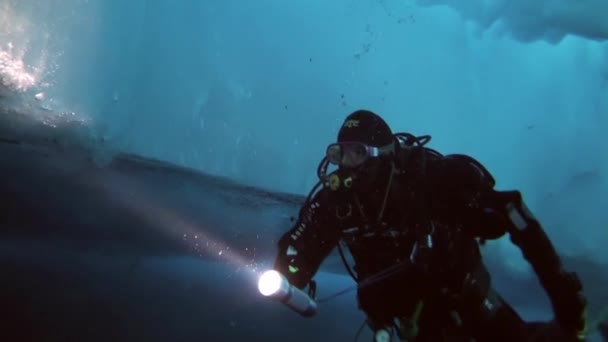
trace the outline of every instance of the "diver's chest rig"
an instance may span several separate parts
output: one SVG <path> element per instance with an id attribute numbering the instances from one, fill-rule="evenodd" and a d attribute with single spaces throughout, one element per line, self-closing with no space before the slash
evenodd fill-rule
<path id="1" fill-rule="evenodd" d="M 347 206 L 336 206 L 336 218 L 346 220 L 354 216 L 359 219 L 360 224 L 350 228 L 343 230 L 341 238 L 337 245 L 340 256 L 349 274 L 355 281 L 359 289 L 381 281 L 403 271 L 404 264 L 421 263 L 421 257 L 433 248 L 433 237 L 434 229 L 432 221 L 428 220 L 429 214 L 425 204 L 428 200 L 425 195 L 418 199 L 422 203 L 420 216 L 426 218 L 414 229 L 401 229 L 402 225 L 395 226 L 386 222 L 384 216 L 388 198 L 393 186 L 394 177 L 401 173 L 405 173 L 405 165 L 410 157 L 419 156 L 421 163 L 414 176 L 419 180 L 417 189 L 413 189 L 419 197 L 427 191 L 424 182 L 426 172 L 427 158 L 429 154 L 435 158 L 444 158 L 440 153 L 424 146 L 431 140 L 431 136 L 427 135 L 417 137 L 409 133 L 396 133 L 394 137 L 395 151 L 392 162 L 388 181 L 377 216 L 373 219 L 368 216 L 355 192 L 351 191 L 355 177 L 347 174 L 342 174 L 337 170 L 327 175 L 329 163 L 326 156 L 320 163 L 317 169 L 319 181 L 311 191 L 306 200 L 305 206 L 321 186 L 337 192 L 343 191 L 351 196 Z M 346 258 L 341 243 L 351 245 L 358 240 L 381 235 L 396 243 L 403 239 L 403 234 L 409 234 L 416 231 L 413 244 L 408 258 L 362 280 L 355 275 Z M 403 340 L 408 340 L 418 335 L 418 327 L 417 323 L 424 303 L 420 300 L 414 311 L 408 319 L 400 318 L 401 324 L 397 327 L 399 337 Z M 316 283 L 312 280 L 309 287 L 311 296 L 315 296 L 316 288 Z"/>
<path id="2" fill-rule="evenodd" d="M 393 158 L 392 167 L 377 216 L 369 217 L 355 192 L 351 191 L 355 177 L 335 171 L 327 175 L 328 162 L 325 157 L 318 166 L 317 173 L 320 181 L 311 191 L 306 202 L 310 200 L 318 188 L 322 186 L 337 192 L 341 191 L 350 197 L 345 206 L 336 206 L 335 215 L 340 220 L 354 222 L 356 217 L 357 224 L 343 230 L 340 240 L 337 245 L 340 256 L 347 271 L 357 284 L 359 289 L 381 281 L 396 274 L 413 265 L 428 270 L 430 256 L 435 244 L 434 239 L 437 223 L 432 220 L 430 210 L 430 191 L 426 183 L 428 158 L 441 159 L 445 158 L 442 154 L 425 146 L 432 138 L 428 135 L 417 137 L 408 133 L 396 133 L 395 138 L 396 153 Z M 354 270 L 349 264 L 345 256 L 342 243 L 350 248 L 355 246 L 359 240 L 363 245 L 367 239 L 381 237 L 386 241 L 398 244 L 408 240 L 413 241 L 404 246 L 405 252 L 396 259 L 393 265 L 363 279 L 359 279 Z M 396 197 L 410 196 L 406 201 L 414 201 L 417 214 L 412 223 L 396 222 L 387 222 L 385 215 L 387 201 L 393 187 L 395 175 L 406 174 L 415 181 L 404 187 L 398 185 L 398 191 L 404 192 Z M 421 298 L 409 317 L 399 317 L 400 324 L 394 327 L 402 341 L 413 340 L 418 334 L 418 322 L 424 303 Z M 478 275 L 473 275 L 474 281 L 490 278 L 484 267 Z M 406 164 L 413 158 L 417 158 L 417 166 L 405 168 Z M 316 291 L 316 284 L 312 280 L 310 286 L 312 296 Z"/>
<path id="3" fill-rule="evenodd" d="M 387 240 L 397 244 L 403 241 L 404 235 L 409 235 L 414 241 L 409 254 L 409 260 L 402 260 L 409 263 L 417 261 L 425 252 L 433 247 L 432 237 L 434 232 L 433 222 L 429 219 L 427 189 L 424 183 L 426 173 L 427 159 L 429 155 L 433 158 L 444 158 L 440 153 L 424 146 L 431 140 L 431 135 L 415 136 L 409 133 L 396 133 L 394 137 L 395 152 L 391 162 L 391 168 L 381 201 L 379 209 L 374 217 L 369 216 L 356 193 L 351 191 L 355 177 L 351 174 L 342 174 L 337 170 L 327 175 L 329 163 L 325 157 L 318 166 L 317 173 L 320 180 L 318 184 L 329 188 L 333 191 L 346 193 L 348 197 L 345 206 L 336 206 L 335 214 L 338 219 L 347 220 L 353 217 L 357 217 L 357 224 L 342 231 L 341 239 L 337 246 L 342 260 L 349 274 L 360 286 L 364 286 L 347 263 L 341 243 L 351 246 L 358 241 L 373 237 L 383 236 Z M 402 223 L 388 222 L 385 218 L 385 211 L 387 207 L 387 202 L 393 188 L 395 177 L 406 172 L 414 173 L 408 176 L 416 179 L 417 188 L 412 188 L 406 196 L 416 195 L 420 213 L 416 224 L 407 229 Z M 412 157 L 418 157 L 420 162 L 417 168 L 410 167 L 406 169 L 405 165 Z M 387 270 L 386 274 L 391 274 L 396 270 Z M 308 197 L 310 198 L 317 188 L 316 186 Z M 384 274 L 378 274 L 384 278 Z M 402 194 L 397 194 L 400 198 Z"/>

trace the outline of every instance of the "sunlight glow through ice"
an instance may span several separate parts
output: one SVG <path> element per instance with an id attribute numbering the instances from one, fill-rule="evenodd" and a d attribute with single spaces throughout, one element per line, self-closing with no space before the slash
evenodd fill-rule
<path id="1" fill-rule="evenodd" d="M 17 91 L 25 91 L 37 84 L 37 78 L 34 74 L 27 71 L 24 62 L 12 53 L 13 51 L 13 47 L 12 43 L 8 43 L 8 51 L 0 50 L 0 82 L 5 86 Z"/>

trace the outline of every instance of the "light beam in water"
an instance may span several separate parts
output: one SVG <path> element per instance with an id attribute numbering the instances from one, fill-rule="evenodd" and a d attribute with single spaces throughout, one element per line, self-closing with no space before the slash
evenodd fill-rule
<path id="1" fill-rule="evenodd" d="M 120 175 L 113 175 L 109 178 L 108 174 L 88 180 L 98 188 L 102 196 L 107 196 L 121 207 L 127 209 L 141 217 L 162 232 L 167 238 L 182 241 L 185 247 L 201 253 L 205 253 L 217 259 L 225 261 L 240 269 L 244 269 L 250 272 L 257 278 L 257 263 L 252 259 L 248 260 L 216 236 L 211 235 L 199 222 L 193 222 L 155 200 L 153 196 L 147 196 L 146 190 L 128 177 Z"/>

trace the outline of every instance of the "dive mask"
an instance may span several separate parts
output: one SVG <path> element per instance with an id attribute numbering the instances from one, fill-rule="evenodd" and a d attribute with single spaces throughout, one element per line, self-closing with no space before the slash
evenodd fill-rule
<path id="1" fill-rule="evenodd" d="M 331 144 L 327 147 L 326 156 L 329 163 L 340 166 L 350 168 L 356 168 L 362 165 L 371 158 L 379 157 L 390 154 L 393 150 L 394 147 L 392 143 L 381 147 L 370 146 L 359 142 L 341 142 Z"/>

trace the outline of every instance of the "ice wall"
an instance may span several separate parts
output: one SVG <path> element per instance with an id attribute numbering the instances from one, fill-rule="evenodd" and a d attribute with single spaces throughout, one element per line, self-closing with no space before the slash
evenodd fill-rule
<path id="1" fill-rule="evenodd" d="M 445 5 L 452 8 L 461 14 L 463 18 L 475 22 L 481 31 L 492 29 L 493 34 L 510 36 L 519 40 L 531 42 L 539 40 L 543 40 L 554 43 L 560 42 L 566 36 L 573 35 L 593 40 L 604 41 L 608 38 L 608 22 L 605 18 L 608 14 L 608 2 L 601 0 L 581 0 L 577 1 L 563 0 L 530 1 L 524 0 L 493 0 L 471 1 L 437 0 L 415 0 L 418 5 L 425 6 Z"/>

